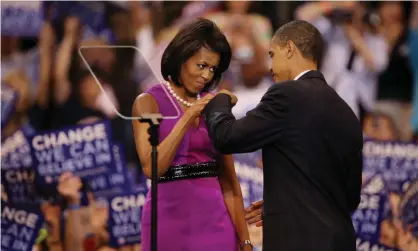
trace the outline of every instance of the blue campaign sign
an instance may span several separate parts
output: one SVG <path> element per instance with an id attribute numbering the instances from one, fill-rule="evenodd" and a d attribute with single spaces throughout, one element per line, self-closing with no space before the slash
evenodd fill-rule
<path id="1" fill-rule="evenodd" d="M 6 36 L 36 37 L 39 35 L 43 20 L 42 1 L 1 1 L 1 36 Z"/>
<path id="2" fill-rule="evenodd" d="M 2 201 L 1 206 L 1 250 L 16 251 L 32 251 L 33 246 L 44 221 L 42 213 L 35 209 L 31 209 L 27 207 L 20 207 L 12 206 Z"/>
<path id="3" fill-rule="evenodd" d="M 241 154 L 233 154 L 234 164 L 238 179 L 240 183 L 245 207 L 249 206 L 254 202 L 263 199 L 263 172 L 261 164 L 261 151 L 256 151 L 256 152 Z M 250 227 L 249 230 L 250 236 L 253 241 L 254 246 L 254 250 L 262 250 L 261 229 L 256 227 Z"/>
<path id="4" fill-rule="evenodd" d="M 39 180 L 43 184 L 52 184 L 56 183 L 60 175 L 67 171 L 71 172 L 75 175 L 84 178 L 93 177 L 108 172 L 110 166 L 114 166 L 114 160 L 112 150 L 111 124 L 107 121 L 103 121 L 91 124 L 74 126 L 58 130 L 42 132 L 35 135 L 30 138 L 31 152 L 33 161 L 33 165 L 36 170 Z"/>
<path id="5" fill-rule="evenodd" d="M 8 137 L 2 142 L 1 161 L 1 166 L 2 170 L 7 170 L 16 169 L 20 167 L 32 167 L 32 161 L 30 147 L 27 136 L 25 133 L 20 130 L 17 131 L 9 137 Z"/>
<path id="6" fill-rule="evenodd" d="M 7 123 L 11 116 L 15 110 L 16 103 L 18 99 L 18 95 L 17 91 L 9 87 L 5 84 L 2 83 L 1 86 L 1 127 L 3 128 Z"/>
<path id="7" fill-rule="evenodd" d="M 379 173 L 383 175 L 387 188 L 390 192 L 403 193 L 409 185 L 410 181 L 418 178 L 418 145 L 411 143 L 387 142 L 381 142 L 368 140 L 364 142 L 363 153 L 363 172 L 366 177 L 369 177 L 374 174 Z"/>
<path id="8" fill-rule="evenodd" d="M 240 183 L 244 201 L 244 206 L 247 207 L 252 203 L 263 198 L 263 171 L 259 164 L 261 160 L 261 151 L 257 151 L 257 152 L 241 154 L 236 154 L 233 156 L 234 160 L 235 169 Z"/>
<path id="9" fill-rule="evenodd" d="M 383 221 L 384 213 L 384 207 L 387 200 L 385 184 L 382 175 L 373 175 L 370 179 L 365 185 L 362 190 L 361 195 L 361 200 L 359 205 L 356 211 L 352 215 L 353 225 L 355 230 L 357 234 L 358 239 L 362 241 L 367 241 L 372 244 L 376 244 L 379 243 L 380 232 L 381 222 Z"/>
<path id="10" fill-rule="evenodd" d="M 142 209 L 145 201 L 146 191 L 142 187 L 132 192 L 119 194 L 109 199 L 109 220 L 108 222 L 110 238 L 110 246 L 116 248 L 127 245 L 132 245 L 141 243 L 141 219 Z"/>
<path id="11" fill-rule="evenodd" d="M 111 35 L 110 28 L 107 24 L 106 15 L 107 17 L 106 8 L 107 3 L 98 1 L 73 1 L 75 2 L 67 1 L 56 1 L 49 4 L 52 11 L 52 20 L 55 22 L 67 16 L 74 16 L 79 18 L 82 24 L 86 25 L 87 31 L 91 35 L 101 36 L 105 36 L 108 40 L 111 39 Z M 86 36 L 90 36 L 85 34 L 84 34 Z"/>
<path id="12" fill-rule="evenodd" d="M 362 231 L 361 226 L 366 225 L 368 230 L 375 230 L 370 221 L 366 218 L 362 208 L 358 210 L 353 215 L 353 222 L 357 232 L 358 237 L 357 250 L 394 250 L 398 247 L 395 235 L 396 231 L 394 222 L 398 216 L 406 229 L 410 229 L 414 234 L 418 229 L 413 230 L 417 223 L 417 212 L 418 196 L 416 196 L 416 183 L 418 175 L 418 146 L 412 143 L 384 142 L 365 140 L 363 150 L 363 173 L 368 181 L 362 191 L 362 201 L 364 196 L 386 201 L 383 205 L 379 205 L 379 215 L 375 215 L 372 210 L 370 213 L 373 217 L 373 223 L 379 217 L 377 232 L 369 233 Z M 379 195 L 374 194 L 370 195 L 370 182 L 374 182 L 374 184 L 383 183 L 385 188 L 383 193 Z M 360 216 L 359 212 L 363 213 Z M 362 206 L 362 202 L 359 208 Z"/>
<path id="13" fill-rule="evenodd" d="M 8 196 L 10 204 L 39 204 L 39 198 L 36 193 L 35 184 L 35 171 L 32 166 L 32 160 L 30 150 L 30 146 L 25 133 L 19 130 L 3 141 L 1 155 L 1 167 L 2 183 Z"/>
<path id="14" fill-rule="evenodd" d="M 112 146 L 115 165 L 108 167 L 109 171 L 107 173 L 94 176 L 88 179 L 91 188 L 96 198 L 108 197 L 125 192 L 129 192 L 133 190 L 131 180 L 127 177 L 129 177 L 126 162 L 125 156 L 123 150 L 123 146 L 119 144 Z"/>

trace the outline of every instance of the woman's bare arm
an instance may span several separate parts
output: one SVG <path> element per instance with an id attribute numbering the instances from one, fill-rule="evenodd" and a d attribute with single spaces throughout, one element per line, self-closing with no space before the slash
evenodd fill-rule
<path id="1" fill-rule="evenodd" d="M 236 230 L 237 235 L 240 241 L 249 240 L 249 234 L 248 229 L 245 218 L 245 211 L 244 207 L 242 194 L 240 185 L 235 171 L 233 159 L 231 155 L 225 155 L 221 157 L 222 168 L 222 172 L 219 180 L 222 190 L 226 206 Z"/>
<path id="2" fill-rule="evenodd" d="M 158 146 L 158 176 L 163 176 L 170 166 L 174 158 L 178 148 L 182 140 L 193 121 L 193 118 L 185 114 L 178 121 L 170 133 Z M 151 176 L 151 146 L 149 140 L 149 135 L 147 131 L 149 127 L 149 125 L 145 123 L 141 123 L 136 120 L 133 120 L 133 125 L 136 148 L 145 175 L 150 178 Z M 152 95 L 148 94 L 142 94 L 135 100 L 132 111 L 133 116 L 139 116 L 144 113 L 158 113 L 159 111 L 158 104 Z"/>

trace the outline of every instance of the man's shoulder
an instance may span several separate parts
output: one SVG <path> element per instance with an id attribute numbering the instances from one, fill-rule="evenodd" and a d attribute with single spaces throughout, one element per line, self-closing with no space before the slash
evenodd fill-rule
<path id="1" fill-rule="evenodd" d="M 269 87 L 268 92 L 289 92 L 293 90 L 295 90 L 294 85 L 296 82 L 297 84 L 297 80 L 286 80 L 288 81 L 284 81 L 277 83 L 276 83 L 270 86 L 270 89 Z"/>
<path id="2" fill-rule="evenodd" d="M 268 90 L 266 94 L 272 95 L 279 94 L 286 95 L 284 96 L 291 97 L 298 97 L 303 96 L 308 93 L 309 93 L 309 86 L 307 86 L 305 82 L 300 80 L 286 80 L 288 81 L 283 81 L 279 83 L 273 84 Z"/>

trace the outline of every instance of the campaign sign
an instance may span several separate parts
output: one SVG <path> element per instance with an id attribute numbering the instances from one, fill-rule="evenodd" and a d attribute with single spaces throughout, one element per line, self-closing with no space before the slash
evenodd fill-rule
<path id="1" fill-rule="evenodd" d="M 27 137 L 20 129 L 2 142 L 1 153 L 1 170 L 7 170 L 16 169 L 22 167 L 32 167 L 32 161 L 30 147 Z"/>
<path id="2" fill-rule="evenodd" d="M 6 193 L 8 197 L 8 201 L 14 205 L 19 204 L 36 205 L 40 205 L 41 199 L 38 195 L 35 185 L 36 180 L 35 175 L 36 175 L 34 169 L 24 168 L 17 169 L 1 171 L 2 177 L 2 183 L 4 187 Z"/>
<path id="3" fill-rule="evenodd" d="M 108 197 L 125 192 L 129 192 L 132 191 L 132 184 L 128 177 L 128 172 L 127 168 L 126 161 L 123 150 L 123 146 L 119 144 L 112 146 L 113 153 L 115 164 L 114 166 L 108 166 L 108 173 L 102 174 L 92 177 L 88 180 L 90 187 L 96 198 Z"/>
<path id="4" fill-rule="evenodd" d="M 234 164 L 238 179 L 240 183 L 244 202 L 244 206 L 247 207 L 252 203 L 263 198 L 263 170 L 259 165 L 259 161 L 261 161 L 261 151 L 251 153 L 237 154 L 233 155 L 234 160 Z"/>
<path id="5" fill-rule="evenodd" d="M 109 228 L 110 240 L 109 242 L 111 247 L 118 248 L 127 245 L 132 245 L 141 243 L 141 218 L 142 210 L 145 200 L 145 189 L 135 190 L 136 191 L 120 194 L 109 199 L 109 222 L 108 220 Z"/>
<path id="6" fill-rule="evenodd" d="M 103 2 L 95 1 L 85 1 L 87 2 L 79 1 L 75 2 L 67 1 L 56 1 L 49 4 L 52 11 L 52 20 L 55 22 L 61 21 L 63 17 L 69 16 L 73 16 L 78 17 L 82 24 L 86 25 L 86 31 L 91 35 L 82 34 L 85 36 L 83 37 L 96 35 L 97 36 L 104 36 L 107 40 L 111 39 L 111 32 L 107 24 L 106 15 L 107 17 L 106 8 L 107 3 Z"/>
<path id="7" fill-rule="evenodd" d="M 14 112 L 17 101 L 18 96 L 17 91 L 9 87 L 5 84 L 2 84 L 1 87 L 1 127 L 3 128 L 7 123 L 13 113 Z"/>
<path id="8" fill-rule="evenodd" d="M 98 175 L 99 174 L 107 173 L 110 167 L 114 165 L 114 161 L 112 151 L 111 127 L 109 121 L 101 121 L 101 122 L 64 128 L 59 130 L 49 131 L 39 133 L 30 138 L 32 158 L 41 184 L 53 184 L 57 182 L 60 175 L 65 172 L 71 172 L 76 176 L 87 179 Z"/>
<path id="9" fill-rule="evenodd" d="M 399 193 L 403 193 L 406 189 L 412 180 L 418 178 L 418 145 L 411 143 L 387 142 L 371 141 L 369 140 L 364 142 L 363 153 L 363 172 L 366 178 L 378 173 L 382 174 L 388 189 L 390 192 Z"/>
<path id="10" fill-rule="evenodd" d="M 30 146 L 26 135 L 20 130 L 4 140 L 1 151 L 1 167 L 2 183 L 8 196 L 9 202 L 12 204 L 39 204 L 39 199 L 35 191 L 35 171 L 32 167 L 32 160 L 30 150 Z"/>
<path id="11" fill-rule="evenodd" d="M 376 250 L 394 250 L 398 248 L 396 239 L 397 231 L 394 224 L 394 220 L 399 217 L 405 226 L 409 226 L 413 228 L 417 213 L 416 208 L 417 198 L 414 194 L 414 182 L 418 176 L 418 146 L 412 143 L 384 142 L 365 140 L 363 150 L 363 173 L 367 180 L 373 180 L 373 177 L 381 177 L 385 186 L 385 192 L 379 197 L 386 196 L 386 202 L 380 206 L 379 221 L 379 239 L 377 233 L 369 235 L 357 227 L 356 228 L 358 239 L 358 251 L 363 250 L 373 250 L 373 248 L 382 248 Z M 369 223 L 366 218 L 359 218 L 355 219 L 353 214 L 353 222 L 359 224 Z M 362 192 L 362 201 L 364 194 L 371 196 L 364 188 Z M 372 195 L 373 197 L 377 199 L 377 195 Z"/>
<path id="12" fill-rule="evenodd" d="M 238 179 L 240 183 L 242 195 L 243 195 L 244 205 L 246 207 L 250 206 L 254 202 L 263 199 L 263 171 L 261 165 L 261 151 L 256 151 L 256 152 L 240 154 L 233 154 L 234 164 Z M 250 238 L 253 242 L 254 247 L 254 251 L 262 251 L 262 228 L 252 226 L 249 228 Z"/>
<path id="13" fill-rule="evenodd" d="M 31 251 L 40 230 L 44 221 L 43 216 L 39 211 L 21 207 L 12 206 L 2 201 L 1 206 L 1 250 L 16 251 Z"/>
<path id="14" fill-rule="evenodd" d="M 42 7 L 41 1 L 1 1 L 1 36 L 6 36 L 37 37 L 39 34 L 42 24 L 43 20 L 43 16 Z"/>
<path id="15" fill-rule="evenodd" d="M 381 175 L 374 175 L 365 185 L 362 190 L 361 195 L 361 200 L 359 205 L 356 211 L 352 214 L 353 225 L 358 237 L 358 244 L 363 246 L 370 245 L 378 245 L 379 242 L 381 222 L 382 222 L 384 215 L 383 210 L 387 199 L 384 180 Z"/>

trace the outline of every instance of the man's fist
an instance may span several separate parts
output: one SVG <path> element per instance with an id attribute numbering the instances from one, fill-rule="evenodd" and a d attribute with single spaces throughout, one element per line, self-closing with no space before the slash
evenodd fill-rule
<path id="1" fill-rule="evenodd" d="M 238 102 L 236 101 L 238 101 L 236 96 L 229 91 L 225 89 L 222 90 L 218 93 L 221 93 L 229 95 L 231 98 L 231 102 L 233 106 Z"/>

